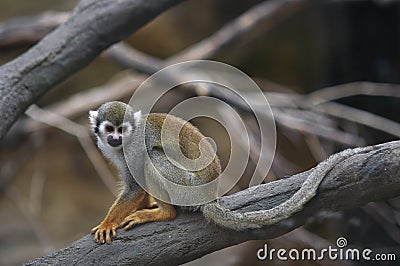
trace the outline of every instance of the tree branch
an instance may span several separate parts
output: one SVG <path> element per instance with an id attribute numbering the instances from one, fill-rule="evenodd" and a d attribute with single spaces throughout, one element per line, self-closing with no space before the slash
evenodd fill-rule
<path id="1" fill-rule="evenodd" d="M 82 264 L 143 265 L 171 265 L 180 264 L 200 257 L 211 252 L 233 245 L 253 239 L 268 239 L 282 235 L 305 223 L 308 218 L 322 210 L 339 210 L 357 207 L 372 201 L 383 200 L 400 195 L 400 141 L 394 141 L 375 146 L 366 153 L 367 149 L 343 161 L 332 169 L 323 181 L 316 197 L 309 202 L 302 211 L 298 212 L 290 218 L 272 226 L 257 230 L 242 232 L 233 232 L 208 223 L 202 218 L 200 213 L 190 213 L 180 212 L 177 218 L 173 221 L 152 223 L 141 225 L 129 231 L 118 230 L 118 237 L 109 245 L 96 244 L 91 235 L 87 235 L 66 248 L 44 257 L 29 262 L 25 265 L 32 265 L 73 264 L 77 263 Z M 227 208 L 242 211 L 252 211 L 262 209 L 268 209 L 279 204 L 287 199 L 297 190 L 310 173 L 311 170 L 281 180 L 251 188 L 232 195 L 221 198 L 221 205 Z"/>
<path id="2" fill-rule="evenodd" d="M 53 86 L 88 64 L 100 53 L 112 44 L 119 41 L 151 20 L 165 10 L 183 0 L 122 0 L 117 2 L 110 0 L 81 0 L 67 21 L 54 30 L 28 51 L 14 60 L 0 67 L 0 118 L 2 122 L 0 126 L 0 138 L 3 138 L 8 130 L 22 112 Z"/>
<path id="3" fill-rule="evenodd" d="M 18 17 L 2 23 L 0 25 L 0 48 L 7 47 L 11 47 L 17 45 L 28 44 L 35 43 L 42 38 L 52 30 L 67 20 L 69 16 L 69 12 L 47 11 L 33 16 L 23 17 Z"/>
<path id="4" fill-rule="evenodd" d="M 244 39 L 248 42 L 255 36 L 258 36 L 262 34 L 257 34 L 258 27 L 262 26 L 262 32 L 270 29 L 290 15 L 302 8 L 303 6 L 312 1 L 306 0 L 267 0 L 269 1 L 264 1 L 254 6 L 217 31 L 207 38 L 206 38 L 176 54 L 166 60 L 165 65 L 169 65 L 183 61 L 204 59 L 209 58 L 218 53 L 221 49 L 225 49 Z"/>

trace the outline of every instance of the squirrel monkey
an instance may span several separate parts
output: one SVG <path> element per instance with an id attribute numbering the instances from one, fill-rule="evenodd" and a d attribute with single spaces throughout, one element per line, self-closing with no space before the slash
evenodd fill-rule
<path id="1" fill-rule="evenodd" d="M 217 178 L 221 173 L 219 158 L 215 155 L 207 166 L 200 170 L 195 171 L 182 169 L 177 167 L 169 161 L 164 151 L 161 135 L 163 124 L 168 116 L 169 122 L 181 128 L 179 135 L 179 144 L 181 152 L 189 159 L 195 160 L 204 150 L 200 151 L 199 144 L 205 138 L 198 129 L 188 122 L 170 115 L 153 113 L 143 116 L 140 111 L 136 112 L 127 104 L 115 101 L 105 103 L 99 107 L 97 111 L 89 111 L 89 120 L 97 139 L 97 145 L 105 157 L 115 165 L 119 172 L 122 186 L 120 194 L 110 209 L 102 222 L 91 230 L 96 242 L 103 243 L 110 243 L 115 236 L 118 228 L 128 229 L 137 224 L 174 219 L 176 215 L 175 206 L 152 197 L 138 185 L 129 169 L 122 147 L 123 140 L 125 145 L 133 146 L 131 157 L 136 161 L 140 162 L 139 167 L 143 168 L 144 181 L 149 181 L 150 177 L 161 173 L 166 178 L 176 183 L 191 186 L 205 184 Z M 302 209 L 305 203 L 315 196 L 318 187 L 323 178 L 337 163 L 358 151 L 347 150 L 329 158 L 314 169 L 298 191 L 290 198 L 272 209 L 241 213 L 236 211 L 231 211 L 220 206 L 216 200 L 197 207 L 203 214 L 206 219 L 226 228 L 237 230 L 253 229 L 273 224 L 290 217 L 294 213 Z M 211 152 L 212 146 L 207 142 L 201 147 Z M 145 149 L 134 148 L 140 146 L 139 141 L 145 141 Z M 145 126 L 145 131 L 138 130 Z M 168 194 L 168 190 L 162 192 Z"/>
<path id="2" fill-rule="evenodd" d="M 98 147 L 109 161 L 116 166 L 121 178 L 121 189 L 120 194 L 103 221 L 91 230 L 97 243 L 110 243 L 112 238 L 116 236 L 116 228 L 128 229 L 137 224 L 155 221 L 169 220 L 175 218 L 176 211 L 173 205 L 154 198 L 147 193 L 138 185 L 129 168 L 122 147 L 123 137 L 126 145 L 133 145 L 131 157 L 136 161 L 140 161 L 146 158 L 152 162 L 144 160 L 140 166 L 144 168 L 143 172 L 146 182 L 150 180 L 149 176 L 161 173 L 173 182 L 183 185 L 199 185 L 208 183 L 219 176 L 222 171 L 218 157 L 214 156 L 206 167 L 196 171 L 182 170 L 171 163 L 164 153 L 164 149 L 161 139 L 162 127 L 168 116 L 168 122 L 181 128 L 181 133 L 179 137 L 179 145 L 182 152 L 188 159 L 196 159 L 200 154 L 199 143 L 205 138 L 195 126 L 179 118 L 165 114 L 156 114 L 142 115 L 140 111 L 134 112 L 130 106 L 124 103 L 115 101 L 105 103 L 96 111 L 89 111 L 89 120 L 97 139 Z M 147 150 L 136 149 L 144 139 Z M 207 142 L 202 148 L 211 150 L 212 146 Z M 145 131 L 138 130 L 145 125 Z M 156 173 L 153 167 L 158 168 Z M 147 151 L 148 157 L 144 156 Z"/>

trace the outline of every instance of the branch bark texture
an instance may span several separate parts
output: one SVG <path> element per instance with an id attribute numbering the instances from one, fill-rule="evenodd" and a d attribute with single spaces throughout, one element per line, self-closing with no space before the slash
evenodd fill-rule
<path id="1" fill-rule="evenodd" d="M 14 60 L 0 67 L 0 118 L 2 122 L 0 126 L 0 138 L 3 138 L 8 130 L 22 112 L 53 86 L 91 62 L 95 57 L 112 44 L 119 41 L 151 20 L 170 7 L 183 0 L 123 0 L 119 1 L 107 0 L 81 0 L 76 7 L 68 20 L 45 37 L 37 44 L 25 53 Z"/>
<path id="2" fill-rule="evenodd" d="M 208 223 L 203 219 L 200 213 L 194 213 L 180 212 L 176 219 L 168 222 L 152 223 L 141 225 L 129 231 L 119 230 L 117 238 L 109 245 L 102 245 L 94 243 L 92 235 L 88 235 L 77 241 L 68 247 L 47 256 L 29 262 L 25 265 L 81 264 L 86 265 L 94 264 L 121 265 L 175 265 L 190 261 L 217 250 L 249 240 L 274 238 L 290 231 L 305 223 L 308 218 L 322 210 L 340 210 L 362 206 L 369 202 L 387 199 L 400 195 L 400 141 L 394 141 L 374 146 L 371 151 L 357 154 L 343 161 L 334 167 L 327 175 L 322 183 L 316 196 L 302 210 L 291 217 L 277 224 L 256 230 L 240 232 L 233 232 Z M 308 176 L 311 170 L 278 181 L 254 187 L 220 199 L 221 205 L 227 208 L 237 210 L 241 212 L 272 208 L 289 198 L 301 185 Z"/>

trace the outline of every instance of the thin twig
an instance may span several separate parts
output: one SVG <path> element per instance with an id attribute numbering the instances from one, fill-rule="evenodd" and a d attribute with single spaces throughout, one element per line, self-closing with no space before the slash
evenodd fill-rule
<path id="1" fill-rule="evenodd" d="M 323 104 L 322 103 L 336 100 L 352 96 L 360 95 L 377 96 L 400 97 L 400 85 L 394 84 L 379 83 L 367 82 L 353 82 L 326 88 L 321 89 L 313 92 L 308 95 L 308 98 L 313 105 Z"/>
<path id="2" fill-rule="evenodd" d="M 328 114 L 336 117 L 345 119 L 353 122 L 371 127 L 376 129 L 393 135 L 400 138 L 400 124 L 391 120 L 375 114 L 362 110 L 341 104 L 333 102 L 326 102 L 312 108 L 322 113 Z"/>

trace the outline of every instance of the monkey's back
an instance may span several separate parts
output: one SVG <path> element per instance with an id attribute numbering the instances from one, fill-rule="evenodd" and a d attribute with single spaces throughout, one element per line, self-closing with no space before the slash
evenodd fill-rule
<path id="1" fill-rule="evenodd" d="M 146 130 L 152 131 L 152 135 L 156 136 L 150 149 L 162 149 L 165 144 L 161 143 L 161 130 L 167 118 L 168 126 L 174 132 L 179 132 L 179 146 L 182 153 L 185 157 L 191 160 L 194 160 L 200 157 L 201 153 L 199 144 L 201 140 L 206 137 L 193 125 L 189 122 L 175 116 L 158 113 L 152 113 L 146 116 Z M 192 185 L 198 185 L 210 182 L 211 181 L 219 176 L 221 172 L 221 166 L 218 158 L 216 154 L 209 164 L 203 169 L 196 171 L 191 171 L 196 177 Z M 213 149 L 212 145 L 206 140 L 201 143 L 206 153 L 208 152 L 212 153 Z M 166 138 L 162 142 L 168 142 L 173 140 Z"/>

